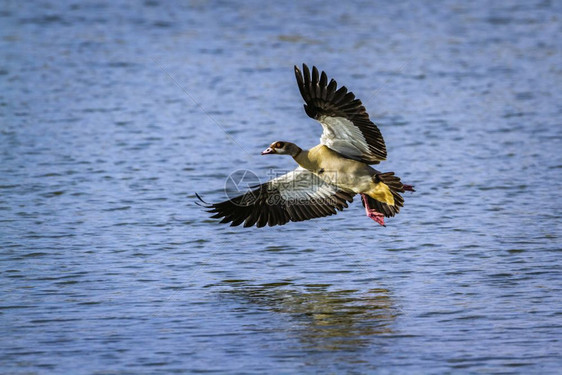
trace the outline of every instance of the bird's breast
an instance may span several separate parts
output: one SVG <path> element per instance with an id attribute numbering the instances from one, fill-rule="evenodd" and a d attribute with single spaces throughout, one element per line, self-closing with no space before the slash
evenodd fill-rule
<path id="1" fill-rule="evenodd" d="M 295 159 L 300 166 L 310 171 L 326 182 L 338 186 L 341 190 L 351 191 L 358 193 L 367 191 L 373 188 L 372 170 L 367 164 L 343 157 L 322 144 L 302 153 Z"/>

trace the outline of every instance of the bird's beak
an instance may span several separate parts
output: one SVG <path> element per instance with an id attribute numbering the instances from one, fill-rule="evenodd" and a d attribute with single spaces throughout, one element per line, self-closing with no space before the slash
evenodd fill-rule
<path id="1" fill-rule="evenodd" d="M 261 155 L 271 154 L 276 153 L 276 150 L 274 148 L 268 147 L 267 149 L 261 152 Z"/>

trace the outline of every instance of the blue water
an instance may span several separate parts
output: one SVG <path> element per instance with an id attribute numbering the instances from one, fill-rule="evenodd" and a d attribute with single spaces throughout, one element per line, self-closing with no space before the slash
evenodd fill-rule
<path id="1" fill-rule="evenodd" d="M 4 2 L 0 8 L 0 372 L 5 374 L 280 373 L 558 373 L 562 367 L 562 243 L 562 63 L 562 5 L 558 1 L 468 2 L 270 2 L 247 1 L 236 5 L 221 1 L 161 2 L 47 1 Z M 358 200 L 336 216 L 273 228 L 232 228 L 219 224 L 194 204 L 196 191 L 212 202 L 223 199 L 228 174 L 246 168 L 264 180 L 273 172 L 293 169 L 292 159 L 258 154 L 274 140 L 288 140 L 307 148 L 318 143 L 321 127 L 305 115 L 291 67 L 304 62 L 319 67 L 355 92 L 383 133 L 390 155 L 380 170 L 394 171 L 418 191 L 407 195 L 405 208 L 383 228 L 366 217 Z"/>

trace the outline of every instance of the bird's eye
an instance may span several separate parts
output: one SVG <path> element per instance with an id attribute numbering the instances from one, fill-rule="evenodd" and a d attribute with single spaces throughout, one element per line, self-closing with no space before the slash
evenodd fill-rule
<path id="1" fill-rule="evenodd" d="M 284 147 L 284 143 L 282 142 L 276 142 L 278 143 L 274 146 L 277 148 L 282 148 Z"/>

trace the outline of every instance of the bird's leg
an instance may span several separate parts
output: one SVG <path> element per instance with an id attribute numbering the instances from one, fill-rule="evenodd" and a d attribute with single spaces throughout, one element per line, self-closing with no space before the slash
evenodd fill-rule
<path id="1" fill-rule="evenodd" d="M 384 221 L 384 216 L 383 214 L 378 212 L 374 209 L 369 206 L 367 197 L 365 194 L 361 194 L 362 199 L 364 204 L 367 217 L 371 218 L 373 220 L 379 224 L 383 226 L 385 226 Z"/>

